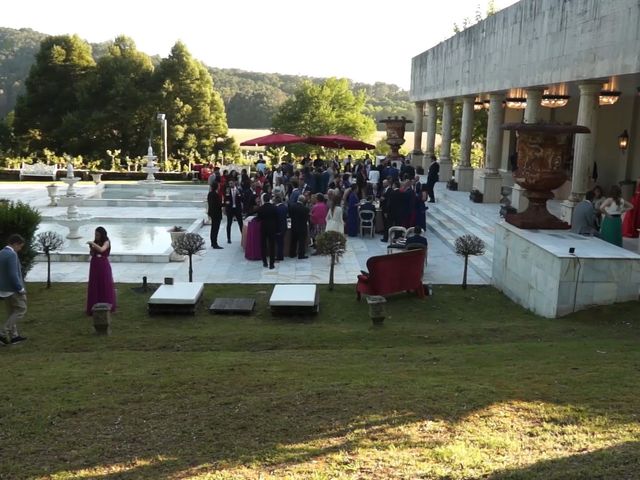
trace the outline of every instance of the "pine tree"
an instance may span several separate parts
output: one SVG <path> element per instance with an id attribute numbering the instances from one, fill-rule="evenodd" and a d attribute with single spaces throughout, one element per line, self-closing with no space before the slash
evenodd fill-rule
<path id="1" fill-rule="evenodd" d="M 88 142 L 83 134 L 83 121 L 78 114 L 80 104 L 79 95 L 89 74 L 95 67 L 90 45 L 76 35 L 49 36 L 42 41 L 33 66 L 26 81 L 26 94 L 20 97 L 16 106 L 14 127 L 23 147 L 29 150 L 48 148 L 60 154 L 64 152 L 83 153 L 83 146 Z"/>
<path id="2" fill-rule="evenodd" d="M 172 155 L 183 154 L 195 150 L 201 155 L 211 155 L 217 138 L 224 138 L 228 132 L 226 116 L 223 103 L 219 93 L 214 90 L 212 78 L 205 66 L 193 58 L 182 42 L 177 42 L 172 49 L 169 57 L 162 60 L 156 72 L 156 81 L 159 85 L 161 111 L 167 115 L 168 125 L 168 150 Z"/>

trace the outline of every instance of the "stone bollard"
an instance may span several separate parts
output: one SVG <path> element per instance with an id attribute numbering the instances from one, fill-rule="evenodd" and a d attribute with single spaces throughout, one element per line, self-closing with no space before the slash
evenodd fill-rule
<path id="1" fill-rule="evenodd" d="M 111 304 L 107 303 L 98 303 L 93 305 L 92 309 L 92 313 L 94 328 L 97 334 L 102 335 L 109 335 L 111 331 L 110 324 L 111 326 Z"/>
<path id="2" fill-rule="evenodd" d="M 385 297 L 379 296 L 368 296 L 366 297 L 369 308 L 369 315 L 374 325 L 382 325 L 384 321 L 386 315 L 384 305 L 386 301 Z"/>

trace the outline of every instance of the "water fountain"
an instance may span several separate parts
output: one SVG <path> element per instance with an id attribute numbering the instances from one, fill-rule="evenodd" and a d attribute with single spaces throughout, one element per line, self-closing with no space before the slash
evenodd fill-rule
<path id="1" fill-rule="evenodd" d="M 156 198 L 155 190 L 161 186 L 163 182 L 160 180 L 155 179 L 154 173 L 155 174 L 161 169 L 154 164 L 157 158 L 153 153 L 151 143 L 149 142 L 148 152 L 146 157 L 147 161 L 147 166 L 142 167 L 142 171 L 147 172 L 147 179 L 139 181 L 137 183 L 147 189 L 146 198 Z"/>
<path id="2" fill-rule="evenodd" d="M 82 178 L 74 176 L 74 171 L 72 162 L 68 160 L 67 169 L 67 177 L 60 179 L 68 185 L 67 192 L 60 200 L 61 205 L 67 205 L 67 212 L 66 216 L 55 217 L 55 221 L 60 224 L 65 226 L 70 230 L 66 238 L 69 239 L 76 239 L 81 238 L 79 231 L 80 226 L 88 220 L 92 216 L 79 214 L 78 204 L 84 199 L 75 192 L 74 185 Z"/>

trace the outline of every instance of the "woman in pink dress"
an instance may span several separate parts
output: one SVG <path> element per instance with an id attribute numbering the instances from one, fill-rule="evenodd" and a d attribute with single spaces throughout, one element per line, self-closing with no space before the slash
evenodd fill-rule
<path id="1" fill-rule="evenodd" d="M 640 178 L 638 178 L 636 186 L 636 190 L 631 200 L 632 210 L 626 213 L 623 220 L 622 233 L 624 237 L 634 238 L 638 238 L 639 234 L 638 229 L 640 229 Z"/>
<path id="2" fill-rule="evenodd" d="M 97 303 L 106 303 L 111 304 L 111 311 L 115 313 L 116 305 L 115 291 L 111 267 L 108 258 L 110 251 L 110 241 L 108 237 L 107 232 L 103 227 L 98 227 L 95 231 L 94 241 L 87 242 L 90 249 L 90 264 L 88 288 L 86 311 L 87 315 L 92 315 L 92 307 Z"/>
<path id="3" fill-rule="evenodd" d="M 326 219 L 328 211 L 328 207 L 324 196 L 321 192 L 316 195 L 316 202 L 311 209 L 310 215 L 311 231 L 311 237 L 315 245 L 315 237 L 326 230 Z"/>

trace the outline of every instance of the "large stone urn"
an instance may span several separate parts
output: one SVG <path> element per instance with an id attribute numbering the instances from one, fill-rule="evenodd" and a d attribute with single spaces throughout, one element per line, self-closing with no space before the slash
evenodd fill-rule
<path id="1" fill-rule="evenodd" d="M 513 173 L 514 181 L 526 190 L 524 196 L 528 198 L 529 202 L 528 208 L 521 213 L 507 214 L 505 218 L 507 222 L 517 227 L 525 229 L 569 229 L 569 224 L 552 215 L 547 209 L 546 202 L 554 197 L 552 191 L 564 184 L 568 176 L 574 134 L 590 133 L 589 128 L 582 126 L 550 124 L 514 124 L 504 124 L 501 129 L 508 130 L 515 130 L 517 134 L 517 169 Z"/>
<path id="2" fill-rule="evenodd" d="M 387 159 L 391 161 L 398 160 L 403 158 L 399 153 L 400 147 L 405 143 L 405 139 L 404 139 L 406 124 L 413 123 L 412 120 L 407 120 L 404 116 L 400 117 L 397 116 L 393 117 L 388 117 L 387 119 L 381 120 L 378 122 L 385 124 L 387 136 L 386 143 L 390 146 L 391 154 L 387 156 Z"/>

